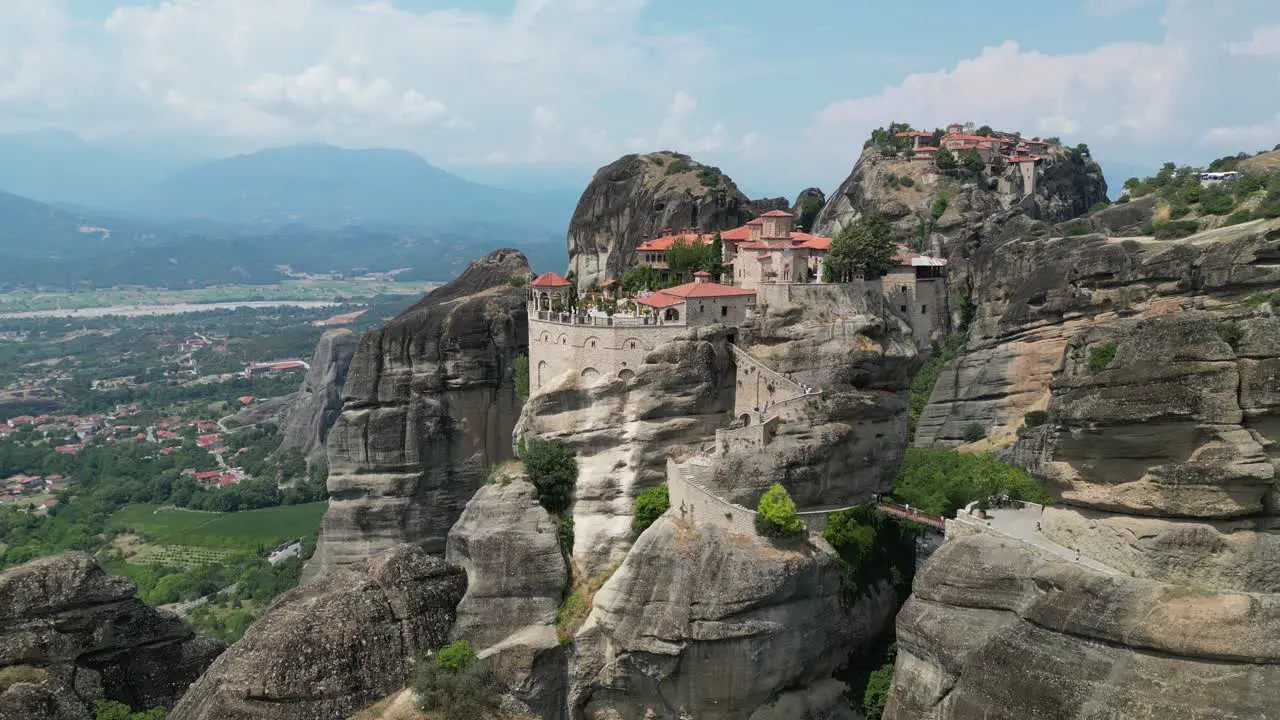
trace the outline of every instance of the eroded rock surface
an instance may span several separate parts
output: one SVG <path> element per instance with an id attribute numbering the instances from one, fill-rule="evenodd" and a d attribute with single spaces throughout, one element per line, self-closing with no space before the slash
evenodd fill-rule
<path id="1" fill-rule="evenodd" d="M 553 720 L 565 717 L 567 654 L 558 639 L 555 626 L 556 615 L 569 582 L 568 562 L 559 545 L 555 522 L 538 503 L 536 490 L 522 473 L 513 470 L 497 472 L 499 479 L 484 485 L 474 496 L 449 534 L 445 559 L 465 569 L 468 579 L 467 592 L 458 606 L 452 636 L 468 640 L 512 694 L 535 709 L 541 717 Z"/>
<path id="2" fill-rule="evenodd" d="M 40 559 L 0 572 L 0 668 L 8 685 L 0 694 L 0 718 L 18 720 L 89 720 L 96 700 L 111 699 L 136 708 L 172 705 L 225 647 L 220 642 L 197 635 L 177 617 L 154 610 L 135 597 L 135 585 L 126 578 L 108 576 L 87 553 L 70 553 Z"/>
<path id="3" fill-rule="evenodd" d="M 708 720 L 779 718 L 800 707 L 819 717 L 849 717 L 848 704 L 830 676 L 857 644 L 875 634 L 896 608 L 888 593 L 845 606 L 841 602 L 839 573 L 833 556 L 802 540 L 777 545 L 754 534 L 738 534 L 713 526 L 702 526 L 679 518 L 673 510 L 644 532 L 621 566 L 595 596 L 592 614 L 577 635 L 570 699 L 573 711 L 586 720 L 670 720 L 691 717 Z"/>
<path id="4" fill-rule="evenodd" d="M 488 467 L 512 456 L 511 432 L 520 407 L 514 391 L 514 358 L 527 351 L 528 323 L 523 289 L 512 285 L 512 277 L 530 272 L 524 255 L 514 250 L 498 250 L 475 262 L 457 279 L 431 293 L 385 326 L 365 334 L 352 361 L 343 393 L 343 409 L 327 439 L 329 507 L 324 519 L 316 553 L 307 568 L 308 579 L 334 568 L 361 561 L 401 542 L 415 543 L 436 554 L 444 554 L 446 534 L 486 475 Z"/>
<path id="5" fill-rule="evenodd" d="M 169 716 L 169 720 L 328 720 L 345 717 L 402 688 L 415 659 L 424 651 L 446 645 L 456 606 L 466 590 L 466 575 L 463 569 L 431 556 L 416 546 L 400 545 L 359 564 L 335 570 L 319 580 L 281 595 L 258 622 L 200 677 Z"/>
<path id="6" fill-rule="evenodd" d="M 280 427 L 283 437 L 280 450 L 296 449 L 311 461 L 325 459 L 325 438 L 343 408 L 342 392 L 351 362 L 359 343 L 359 337 L 346 328 L 325 332 L 320 338 L 311 360 L 301 388 L 293 399 Z"/>

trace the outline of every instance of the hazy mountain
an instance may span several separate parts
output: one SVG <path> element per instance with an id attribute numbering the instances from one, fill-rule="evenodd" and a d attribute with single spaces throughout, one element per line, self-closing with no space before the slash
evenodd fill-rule
<path id="1" fill-rule="evenodd" d="M 134 214 L 171 219 L 202 218 L 229 223 L 271 228 L 290 223 L 332 228 L 349 225 L 442 228 L 479 224 L 536 230 L 564 230 L 573 208 L 541 198 L 470 182 L 429 164 L 417 155 L 406 151 L 381 149 L 353 150 L 324 145 L 301 145 L 263 150 L 198 165 L 167 178 L 143 198 L 127 206 Z"/>

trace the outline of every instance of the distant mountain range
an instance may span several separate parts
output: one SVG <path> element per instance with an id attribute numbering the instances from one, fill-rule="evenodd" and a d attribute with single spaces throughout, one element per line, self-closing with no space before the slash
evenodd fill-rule
<path id="1" fill-rule="evenodd" d="M 152 160 L 55 133 L 0 137 L 0 286 L 145 284 L 182 287 L 225 282 L 274 282 L 281 279 L 276 264 L 316 272 L 416 268 L 404 277 L 447 280 L 470 260 L 496 247 L 519 247 L 538 268 L 561 268 L 566 264 L 565 231 L 577 200 L 577 192 L 520 193 L 472 182 L 437 168 L 413 153 L 395 150 L 349 150 L 319 144 L 270 149 L 223 159 L 191 163 L 176 172 L 161 174 Z"/>

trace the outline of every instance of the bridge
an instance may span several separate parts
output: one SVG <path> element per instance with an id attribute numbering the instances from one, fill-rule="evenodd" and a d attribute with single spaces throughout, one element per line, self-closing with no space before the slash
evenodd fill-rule
<path id="1" fill-rule="evenodd" d="M 930 515 L 908 506 L 885 502 L 876 503 L 877 510 L 883 513 L 909 521 L 921 524 L 936 532 L 945 533 L 945 519 L 939 516 Z"/>

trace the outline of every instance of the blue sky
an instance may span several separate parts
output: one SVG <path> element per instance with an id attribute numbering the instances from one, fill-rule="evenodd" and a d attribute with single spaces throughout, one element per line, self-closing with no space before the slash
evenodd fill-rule
<path id="1" fill-rule="evenodd" d="M 1280 143 L 1280 3 L 1275 0 L 1063 0 L 1035 3 L 995 0 L 986 2 L 805 0 L 784 4 L 759 0 L 361 0 L 134 0 L 0 0 L 0 133 L 55 127 L 106 142 L 141 141 L 214 155 L 298 142 L 406 148 L 437 164 L 476 177 L 562 178 L 571 183 L 626 152 L 674 148 L 721 167 L 752 194 L 793 194 L 808 184 L 831 191 L 850 169 L 870 128 L 898 119 L 924 126 L 966 120 L 1088 143 L 1113 178 L 1167 159 L 1189 163 Z"/>

